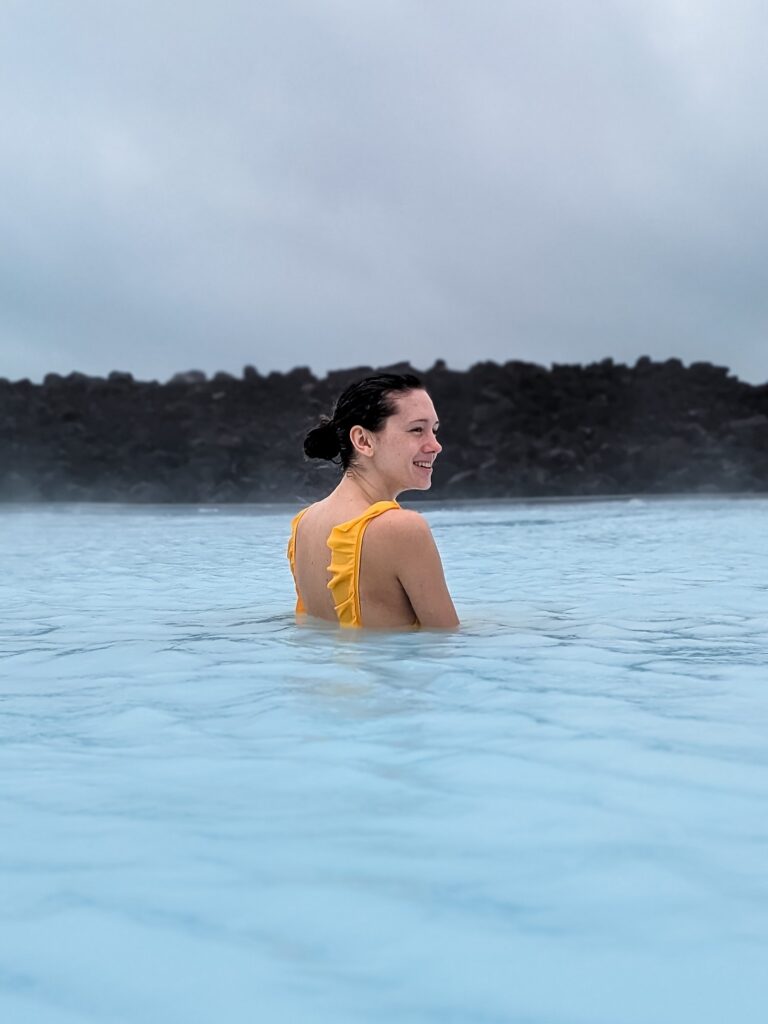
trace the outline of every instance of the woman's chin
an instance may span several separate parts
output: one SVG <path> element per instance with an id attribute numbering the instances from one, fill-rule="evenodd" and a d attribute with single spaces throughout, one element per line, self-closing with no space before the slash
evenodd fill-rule
<path id="1" fill-rule="evenodd" d="M 405 481 L 398 490 L 398 493 L 402 493 L 406 491 L 421 490 L 425 491 L 430 489 L 432 484 L 432 480 L 423 480 L 415 481 L 411 479 L 406 483 Z"/>

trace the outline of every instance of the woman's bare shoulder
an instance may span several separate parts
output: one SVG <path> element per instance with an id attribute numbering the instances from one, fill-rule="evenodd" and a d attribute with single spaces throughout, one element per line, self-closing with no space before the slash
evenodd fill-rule
<path id="1" fill-rule="evenodd" d="M 374 523 L 380 522 L 381 526 L 374 536 L 374 561 L 396 576 L 407 596 L 416 617 L 422 626 L 449 628 L 457 626 L 459 621 L 445 582 L 440 556 L 428 523 L 424 516 L 415 510 L 405 509 L 393 509 L 382 514 Z"/>
<path id="2" fill-rule="evenodd" d="M 311 531 L 316 527 L 325 528 L 329 530 L 335 525 L 343 520 L 342 511 L 328 498 L 324 498 L 309 505 L 302 511 L 302 521 Z"/>
<path id="3" fill-rule="evenodd" d="M 410 543 L 417 543 L 432 535 L 425 517 L 413 509 L 393 508 L 382 513 L 371 522 L 368 528 L 370 533 L 384 543 L 397 542 L 401 547 Z"/>

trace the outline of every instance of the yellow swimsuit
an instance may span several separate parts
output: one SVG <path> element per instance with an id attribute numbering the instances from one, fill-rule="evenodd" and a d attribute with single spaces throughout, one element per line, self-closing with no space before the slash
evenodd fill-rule
<path id="1" fill-rule="evenodd" d="M 386 511 L 400 507 L 396 501 L 381 501 L 375 503 L 359 516 L 334 527 L 328 537 L 327 544 L 331 551 L 331 562 L 327 569 L 332 575 L 327 587 L 332 593 L 336 612 L 340 625 L 346 627 L 362 627 L 359 593 L 360 560 L 363 536 L 369 522 Z M 294 517 L 291 524 L 291 533 L 287 553 L 297 592 L 296 614 L 306 612 L 296 581 L 295 560 L 296 535 L 298 524 L 307 509 L 305 508 Z"/>

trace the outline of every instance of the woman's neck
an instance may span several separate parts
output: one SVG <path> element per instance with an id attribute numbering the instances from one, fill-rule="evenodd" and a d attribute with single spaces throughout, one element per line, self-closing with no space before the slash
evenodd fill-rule
<path id="1" fill-rule="evenodd" d="M 369 505 L 382 501 L 395 500 L 396 496 L 392 489 L 382 480 L 375 476 L 363 477 L 360 473 L 347 469 L 338 490 L 348 491 L 349 495 L 358 494 L 362 495 Z"/>

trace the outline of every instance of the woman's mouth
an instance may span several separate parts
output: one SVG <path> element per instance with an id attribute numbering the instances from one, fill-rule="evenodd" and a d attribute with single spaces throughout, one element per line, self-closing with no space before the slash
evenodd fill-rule
<path id="1" fill-rule="evenodd" d="M 423 469 L 432 470 L 433 466 L 432 462 L 426 461 L 414 461 L 414 465 L 418 467 Z"/>

